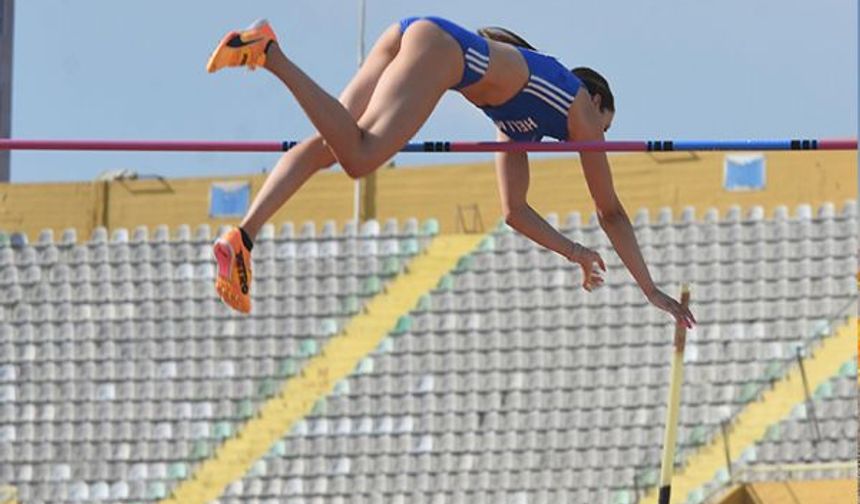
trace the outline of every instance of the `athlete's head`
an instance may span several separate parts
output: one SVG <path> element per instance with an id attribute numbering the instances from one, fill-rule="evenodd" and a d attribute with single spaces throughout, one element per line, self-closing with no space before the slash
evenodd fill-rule
<path id="1" fill-rule="evenodd" d="M 600 112 L 604 125 L 604 131 L 608 129 L 613 119 L 615 110 L 614 97 L 612 93 L 607 80 L 600 74 L 591 68 L 585 67 L 572 68 L 572 73 L 577 76 L 586 87 L 591 97 L 593 102 Z"/>
<path id="2" fill-rule="evenodd" d="M 600 113 L 603 122 L 604 130 L 608 129 L 613 119 L 615 110 L 614 97 L 611 91 L 607 80 L 593 69 L 585 67 L 572 68 L 572 73 L 585 85 Z M 499 27 L 485 27 L 476 31 L 481 37 L 536 51 L 535 47 L 530 44 L 523 38 L 509 30 Z"/>

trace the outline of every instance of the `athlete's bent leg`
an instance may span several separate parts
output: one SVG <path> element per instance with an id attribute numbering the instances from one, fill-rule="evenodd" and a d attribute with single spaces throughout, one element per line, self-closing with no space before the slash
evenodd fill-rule
<path id="1" fill-rule="evenodd" d="M 459 45 L 430 22 L 416 22 L 400 40 L 400 48 L 374 84 L 364 111 L 355 113 L 326 93 L 283 55 L 275 42 L 269 43 L 265 61 L 266 66 L 288 86 L 319 132 L 333 155 L 352 176 L 361 176 L 375 169 L 400 149 L 417 131 L 431 113 L 444 91 L 459 81 L 463 63 Z M 250 255 L 252 244 L 247 233 L 237 227 L 215 242 L 214 252 L 218 262 L 217 291 L 222 299 L 238 311 L 249 312 L 251 308 L 250 295 L 251 271 Z M 255 202 L 255 213 L 247 220 L 249 224 L 259 215 L 269 217 L 286 199 L 277 193 L 292 194 L 316 171 L 311 163 L 299 169 L 288 157 L 263 194 Z M 307 160 L 317 159 L 320 165 L 322 157 L 315 159 L 314 148 L 295 152 L 295 160 L 302 158 L 301 154 L 313 154 Z M 260 219 L 253 222 L 259 230 Z M 354 115 L 362 116 L 357 123 Z"/>
<path id="2" fill-rule="evenodd" d="M 276 43 L 271 43 L 266 54 L 266 67 L 286 84 L 327 144 L 336 158 L 351 174 L 361 176 L 375 169 L 393 155 L 414 135 L 430 114 L 444 92 L 458 81 L 462 74 L 462 52 L 457 42 L 429 21 L 418 21 L 402 37 L 400 50 L 382 74 L 365 112 L 357 122 L 344 106 L 323 90 L 296 65 L 284 55 Z"/>
<path id="3" fill-rule="evenodd" d="M 253 241 L 264 223 L 268 221 L 316 171 L 329 167 L 337 161 L 325 143 L 318 134 L 302 142 L 282 156 L 260 190 L 240 225 Z M 365 111 L 381 75 L 399 51 L 401 34 L 398 26 L 394 25 L 384 32 L 371 50 L 362 66 L 341 95 L 339 100 L 354 120 L 360 117 Z M 360 175 L 346 171 L 355 178 Z"/>
<path id="4" fill-rule="evenodd" d="M 254 238 L 262 226 L 315 172 L 334 163 L 334 156 L 319 136 L 314 136 L 283 155 L 257 195 L 251 207 L 243 220 L 240 228 L 233 228 L 215 241 L 213 251 L 218 267 L 215 285 L 217 293 L 226 304 L 239 311 L 247 313 L 251 311 L 251 299 L 250 295 L 252 276 L 251 252 Z M 341 97 L 343 107 L 355 118 L 363 114 L 380 77 L 400 48 L 400 31 L 387 31 L 373 48 L 365 63 L 347 87 Z"/>

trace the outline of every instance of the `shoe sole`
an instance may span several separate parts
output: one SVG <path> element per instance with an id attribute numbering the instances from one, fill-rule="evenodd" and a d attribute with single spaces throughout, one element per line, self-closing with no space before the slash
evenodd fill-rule
<path id="1" fill-rule="evenodd" d="M 215 244 L 213 248 L 213 254 L 218 266 L 218 276 L 216 280 L 216 291 L 223 302 L 228 306 L 238 311 L 245 313 L 250 313 L 250 304 L 245 302 L 242 296 L 238 295 L 229 280 L 231 273 L 234 254 L 232 246 L 227 242 L 219 240 Z"/>
<path id="2" fill-rule="evenodd" d="M 244 32 L 231 31 L 223 37 L 216 48 L 213 52 L 207 64 L 207 73 L 214 73 L 222 68 L 239 66 L 237 67 L 247 67 L 251 70 L 255 70 L 257 66 L 248 66 L 245 60 L 238 65 L 227 65 L 217 68 L 214 67 L 218 54 L 228 46 L 228 42 L 233 38 L 240 35 Z M 265 19 L 256 22 L 244 31 L 249 31 L 253 29 L 257 29 L 268 23 Z M 273 36 L 266 44 L 276 40 Z"/>
<path id="3" fill-rule="evenodd" d="M 213 73 L 221 69 L 236 66 L 236 65 L 226 65 L 216 68 L 215 67 L 216 61 L 221 52 L 225 50 L 229 50 L 228 46 L 228 42 L 233 38 L 240 35 L 240 32 L 232 31 L 225 35 L 211 55 L 207 64 L 207 73 Z M 241 66 L 245 65 L 237 65 Z"/>
<path id="4" fill-rule="evenodd" d="M 215 244 L 213 248 L 213 254 L 215 259 L 218 264 L 218 276 L 226 279 L 230 277 L 231 272 L 232 260 L 235 254 L 231 245 L 227 242 L 219 240 Z"/>

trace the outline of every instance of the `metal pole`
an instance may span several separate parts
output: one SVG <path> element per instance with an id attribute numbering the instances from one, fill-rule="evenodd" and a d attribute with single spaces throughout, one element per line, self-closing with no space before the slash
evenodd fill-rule
<path id="1" fill-rule="evenodd" d="M 667 416 L 664 434 L 658 504 L 670 504 L 671 498 L 671 487 L 674 471 L 675 454 L 681 402 L 681 394 L 684 373 L 683 369 L 687 327 L 679 323 L 675 323 L 674 350 L 671 362 L 669 393 L 667 399 Z M 689 285 L 682 285 L 681 304 L 684 308 L 688 307 L 690 299 Z"/>
<path id="2" fill-rule="evenodd" d="M 728 421 L 723 419 L 720 424 L 723 439 L 724 443 L 724 451 L 729 478 L 729 482 L 732 483 L 734 482 L 732 467 L 730 446 L 729 441 L 729 436 Z"/>
<path id="3" fill-rule="evenodd" d="M 364 62 L 365 52 L 365 40 L 366 18 L 366 0 L 359 0 L 359 10 L 358 49 L 357 61 L 359 70 Z M 358 229 L 360 219 L 361 179 L 355 179 L 354 184 L 353 219 L 355 223 L 356 229 Z"/>
<path id="4" fill-rule="evenodd" d="M 359 68 L 363 64 L 365 56 L 365 41 L 366 19 L 366 0 L 359 0 L 359 31 L 357 63 Z"/>
<path id="5" fill-rule="evenodd" d="M 14 0 L 0 0 L 0 138 L 11 138 L 12 110 L 13 60 Z M 11 173 L 11 152 L 0 152 L 0 182 L 9 182 Z"/>
<path id="6" fill-rule="evenodd" d="M 814 437 L 814 442 L 817 443 L 821 441 L 821 434 L 814 403 L 810 391 L 802 355 L 802 348 L 798 347 L 796 350 L 796 357 L 801 373 L 808 413 L 811 418 Z"/>

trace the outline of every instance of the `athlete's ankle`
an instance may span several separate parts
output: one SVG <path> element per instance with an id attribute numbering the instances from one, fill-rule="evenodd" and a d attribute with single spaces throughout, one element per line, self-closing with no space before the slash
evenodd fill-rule
<path id="1" fill-rule="evenodd" d="M 269 40 L 264 51 L 265 59 L 263 67 L 274 72 L 275 67 L 286 57 L 281 50 L 277 40 Z"/>
<path id="2" fill-rule="evenodd" d="M 251 252 L 253 248 L 253 239 L 243 227 L 239 227 L 239 229 L 242 239 L 244 245 L 247 250 Z"/>

